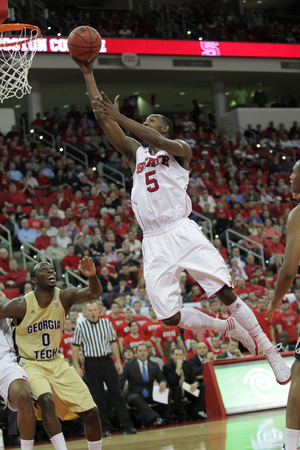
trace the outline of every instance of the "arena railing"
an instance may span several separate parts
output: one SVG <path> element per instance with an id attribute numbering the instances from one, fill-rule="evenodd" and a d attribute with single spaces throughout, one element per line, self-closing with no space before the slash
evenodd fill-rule
<path id="1" fill-rule="evenodd" d="M 126 186 L 125 177 L 123 173 L 115 169 L 112 169 L 112 167 L 106 164 L 102 163 L 98 163 L 97 166 L 97 168 L 99 176 L 106 178 L 114 182 L 118 185 L 121 184 L 124 189 L 126 190 Z M 111 172 L 111 173 L 114 172 L 118 174 L 120 176 L 121 180 L 118 179 L 107 173 L 102 170 L 104 168 L 105 168 Z"/>
<path id="2" fill-rule="evenodd" d="M 12 259 L 12 243 L 10 230 L 4 226 L 5 225 L 0 224 L 0 228 L 7 233 L 7 238 L 6 238 L 2 235 L 0 235 L 0 242 L 4 242 L 4 244 L 8 246 L 9 251 L 9 255 Z"/>
<path id="3" fill-rule="evenodd" d="M 52 148 L 56 148 L 55 145 L 55 140 L 54 135 L 43 128 L 39 126 L 34 126 L 34 127 L 30 129 L 30 132 L 33 136 L 35 142 L 42 142 L 46 144 Z"/>
<path id="4" fill-rule="evenodd" d="M 51 257 L 45 254 L 45 252 L 39 250 L 31 244 L 26 241 L 24 241 L 21 246 L 20 248 L 22 253 L 23 263 L 23 268 L 27 270 L 27 265 L 29 261 L 35 263 L 33 264 L 37 264 L 39 261 L 44 262 L 48 262 L 52 265 L 53 265 L 53 261 Z"/>
<path id="5" fill-rule="evenodd" d="M 62 275 L 62 276 L 65 280 L 67 287 L 74 287 L 74 286 L 70 281 L 69 277 L 71 276 L 77 279 L 78 280 L 78 284 L 83 285 L 86 287 L 90 286 L 89 285 L 88 281 L 84 279 L 70 269 L 67 269 Z"/>
<path id="6" fill-rule="evenodd" d="M 261 265 L 265 271 L 266 264 L 265 266 L 264 249 L 264 247 L 260 244 L 245 236 L 229 228 L 225 231 L 228 255 L 231 255 L 231 251 L 232 247 L 237 247 L 248 254 L 252 254 L 255 258 L 257 258 L 261 261 Z M 230 237 L 230 235 L 233 235 L 239 238 L 239 240 L 245 240 L 251 244 L 253 244 L 257 247 L 260 248 L 261 254 L 256 253 L 253 251 L 235 241 L 233 241 Z"/>
<path id="7" fill-rule="evenodd" d="M 209 235 L 209 238 L 212 243 L 213 241 L 213 234 L 212 221 L 200 213 L 198 213 L 194 211 L 192 211 L 192 214 L 202 219 L 201 224 L 202 225 L 197 224 L 205 231 L 205 234 Z"/>

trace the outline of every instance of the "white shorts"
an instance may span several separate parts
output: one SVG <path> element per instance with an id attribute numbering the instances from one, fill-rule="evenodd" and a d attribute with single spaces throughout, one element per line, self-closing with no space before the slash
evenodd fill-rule
<path id="1" fill-rule="evenodd" d="M 9 408 L 11 410 L 15 412 L 17 411 L 17 406 L 10 402 L 9 402 L 8 398 L 9 388 L 12 382 L 19 379 L 23 379 L 29 383 L 27 376 L 25 372 L 12 357 L 10 354 L 0 360 L 0 396 L 4 399 L 5 403 Z"/>
<path id="2" fill-rule="evenodd" d="M 184 218 L 168 226 L 154 231 L 144 232 L 143 241 L 144 274 L 147 292 L 152 306 L 159 320 L 167 319 L 175 315 L 182 307 L 182 300 L 180 292 L 180 273 L 185 269 L 198 283 L 210 299 L 225 285 L 232 287 L 232 281 L 227 267 L 224 260 L 212 243 L 208 240 L 194 221 Z"/>

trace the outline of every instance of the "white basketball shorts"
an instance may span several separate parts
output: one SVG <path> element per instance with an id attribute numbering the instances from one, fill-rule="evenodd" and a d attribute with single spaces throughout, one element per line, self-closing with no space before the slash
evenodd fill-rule
<path id="1" fill-rule="evenodd" d="M 167 319 L 175 315 L 182 307 L 182 300 L 180 292 L 180 273 L 185 269 L 198 283 L 210 299 L 225 285 L 232 287 L 232 281 L 226 263 L 212 243 L 206 238 L 197 224 L 187 218 L 183 218 L 166 227 L 154 231 L 144 232 L 143 241 L 144 275 L 149 299 L 159 320 Z"/>
<path id="2" fill-rule="evenodd" d="M 14 360 L 10 354 L 0 359 L 0 396 L 4 399 L 5 403 L 9 408 L 11 410 L 15 412 L 17 411 L 17 406 L 10 402 L 9 402 L 8 398 L 9 388 L 12 382 L 19 379 L 23 379 L 29 383 L 27 376 L 24 370 L 19 366 L 15 360 L 15 357 Z"/>

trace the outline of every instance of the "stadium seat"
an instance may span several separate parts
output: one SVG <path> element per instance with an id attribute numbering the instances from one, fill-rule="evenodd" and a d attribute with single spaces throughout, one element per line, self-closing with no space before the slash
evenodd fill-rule
<path id="1" fill-rule="evenodd" d="M 8 289 L 10 288 L 6 288 L 2 290 L 3 293 L 8 299 L 12 299 L 16 297 L 20 296 L 20 290 L 18 288 L 14 288 Z"/>
<path id="2" fill-rule="evenodd" d="M 71 188 L 65 188 L 67 189 L 63 189 L 63 191 L 65 196 L 73 195 L 73 189 Z"/>
<path id="3" fill-rule="evenodd" d="M 50 205 L 53 201 L 53 197 L 49 196 L 50 197 L 43 197 L 39 198 L 39 204 L 44 206 L 45 205 Z"/>
<path id="4" fill-rule="evenodd" d="M 30 214 L 30 213 L 33 208 L 33 206 L 28 205 L 30 206 L 25 206 L 22 208 L 22 212 L 27 213 L 25 214 Z"/>

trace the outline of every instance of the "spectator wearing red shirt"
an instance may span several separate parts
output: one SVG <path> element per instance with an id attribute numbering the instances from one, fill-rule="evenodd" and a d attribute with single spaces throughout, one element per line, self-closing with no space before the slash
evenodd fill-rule
<path id="1" fill-rule="evenodd" d="M 262 295 L 266 294 L 266 289 L 262 286 L 258 284 L 259 278 L 258 276 L 255 272 L 251 274 L 250 279 L 250 284 L 249 286 L 250 292 L 254 292 L 257 298 L 261 297 Z"/>
<path id="2" fill-rule="evenodd" d="M 117 330 L 118 327 L 124 323 L 124 317 L 120 315 L 120 309 L 119 305 L 115 300 L 111 305 L 111 314 L 108 315 L 108 318 L 112 324 L 115 330 Z"/>
<path id="3" fill-rule="evenodd" d="M 266 308 L 267 308 L 267 301 L 265 297 L 259 297 L 257 301 L 257 309 L 253 309 L 253 311 L 263 331 L 274 345 L 276 345 L 275 336 L 275 332 L 273 324 L 269 321 Z"/>
<path id="4" fill-rule="evenodd" d="M 37 181 L 39 185 L 39 187 L 47 188 L 47 187 L 51 186 L 51 181 L 49 177 L 44 174 L 43 169 L 40 169 L 36 178 Z"/>
<path id="5" fill-rule="evenodd" d="M 186 355 L 186 349 L 183 341 L 182 340 L 179 330 L 177 326 L 168 326 L 164 324 L 163 324 L 155 330 L 156 346 L 157 349 L 161 358 L 162 357 L 164 356 L 164 348 L 165 342 L 169 341 L 173 341 L 176 345 L 176 342 L 179 346 L 184 352 Z"/>
<path id="6" fill-rule="evenodd" d="M 214 189 L 214 185 L 213 181 L 210 180 L 210 176 L 209 172 L 205 172 L 202 177 L 202 181 L 206 189 L 208 189 L 210 191 Z"/>
<path id="7" fill-rule="evenodd" d="M 281 197 L 276 197 L 274 204 L 274 206 L 271 211 L 273 216 L 277 219 L 284 216 L 284 209 L 282 206 L 281 201 Z"/>
<path id="8" fill-rule="evenodd" d="M 47 228 L 43 225 L 42 225 L 39 231 L 40 231 L 40 236 L 37 237 L 34 242 L 34 246 L 39 250 L 46 250 L 50 245 L 50 236 L 47 235 Z"/>
<path id="9" fill-rule="evenodd" d="M 220 217 L 220 213 L 225 215 L 222 215 L 222 219 L 230 219 L 232 218 L 230 210 L 226 208 L 223 208 L 223 206 L 221 202 L 219 200 L 216 205 L 215 212 L 214 211 L 216 219 L 219 219 Z"/>
<path id="10" fill-rule="evenodd" d="M 285 249 L 284 245 L 280 243 L 280 238 L 278 235 L 274 235 L 269 243 L 269 244 L 266 251 L 265 252 L 266 256 L 270 258 L 270 262 L 271 266 L 277 265 L 276 266 L 277 271 L 279 270 L 281 263 L 282 257 L 284 254 Z"/>
<path id="11" fill-rule="evenodd" d="M 6 285 L 7 287 L 9 286 L 20 285 L 26 281 L 26 276 L 28 272 L 27 270 L 23 269 L 18 269 L 18 265 L 16 260 L 12 258 L 9 262 L 9 270 L 6 274 L 6 275 L 0 277 L 0 289 L 3 289 Z"/>
<path id="12" fill-rule="evenodd" d="M 246 260 L 247 258 L 247 263 L 244 269 L 248 277 L 249 278 L 256 268 L 259 267 L 262 269 L 262 275 L 265 276 L 267 275 L 265 270 L 259 265 L 255 263 L 255 259 L 253 255 L 254 254 L 248 254 Z"/>
<path id="13" fill-rule="evenodd" d="M 33 120 L 31 124 L 31 128 L 35 128 L 33 127 L 36 126 L 42 127 L 46 124 L 45 123 L 44 119 L 41 118 L 41 114 L 40 113 L 36 113 L 36 119 Z"/>
<path id="14" fill-rule="evenodd" d="M 155 334 L 155 330 L 161 326 L 161 322 L 157 319 L 155 312 L 152 306 L 150 304 L 149 309 L 150 320 L 146 320 L 148 321 L 142 326 L 142 330 L 143 334 L 147 337 L 147 340 L 151 341 L 157 352 Z"/>
<path id="15" fill-rule="evenodd" d="M 58 228 L 63 227 L 64 227 L 65 224 L 63 219 L 59 217 L 58 213 L 58 209 L 53 207 L 51 215 L 49 218 L 51 228 L 52 227 Z"/>
<path id="16" fill-rule="evenodd" d="M 76 206 L 79 211 L 82 211 L 82 209 L 86 209 L 87 207 L 87 202 L 83 196 L 81 190 L 76 190 L 75 192 L 75 196 L 71 197 L 71 202 L 74 201 L 76 202 Z"/>
<path id="17" fill-rule="evenodd" d="M 299 317 L 297 313 L 291 309 L 289 301 L 287 297 L 284 297 L 282 300 L 281 312 L 276 315 L 274 319 L 274 324 L 277 332 L 279 333 L 283 331 L 287 332 L 289 336 L 290 344 L 296 344 L 299 332 L 300 332 L 300 321 Z"/>
<path id="18" fill-rule="evenodd" d="M 222 352 L 221 345 L 221 341 L 219 336 L 212 336 L 211 339 L 210 343 L 209 350 L 210 351 L 215 355 L 221 354 Z"/>
<path id="19" fill-rule="evenodd" d="M 130 331 L 128 335 L 124 337 L 123 342 L 123 346 L 127 346 L 136 347 L 140 344 L 148 342 L 148 341 L 145 335 L 141 332 L 138 324 L 136 320 L 131 320 L 129 324 L 129 327 Z"/>
<path id="20" fill-rule="evenodd" d="M 219 252 L 225 261 L 227 262 L 228 258 L 228 257 L 227 249 L 226 248 L 222 246 L 222 242 L 219 238 L 215 238 L 213 242 L 215 247 Z"/>
<path id="21" fill-rule="evenodd" d="M 189 343 L 190 345 L 190 350 L 187 355 L 186 358 L 188 360 L 190 360 L 196 353 L 197 355 L 197 348 L 198 342 L 199 342 L 197 338 L 192 338 Z"/>
<path id="22" fill-rule="evenodd" d="M 133 310 L 128 306 L 126 306 L 123 311 L 124 315 L 124 320 L 122 324 L 117 327 L 117 333 L 118 343 L 120 348 L 120 352 L 122 353 L 123 347 L 123 341 L 125 337 L 126 336 L 130 333 L 129 324 L 131 322 L 133 315 Z"/>
<path id="23" fill-rule="evenodd" d="M 111 226 L 114 229 L 116 237 L 118 242 L 123 242 L 126 237 L 127 233 L 128 235 L 129 228 L 128 224 L 126 222 L 122 222 L 120 213 L 119 215 L 117 212 L 113 217 L 114 220 Z"/>
<path id="24" fill-rule="evenodd" d="M 30 218 L 29 216 L 28 223 L 30 228 L 34 228 L 39 231 L 43 224 L 42 220 L 39 218 L 38 217 L 37 211 L 36 209 L 32 209 L 30 213 Z"/>
<path id="25" fill-rule="evenodd" d="M 25 205 L 32 204 L 32 201 L 22 192 L 17 192 L 17 188 L 15 184 L 10 182 L 9 187 L 9 191 L 6 197 L 6 201 L 4 203 L 5 206 L 12 207 L 18 205 L 16 204 Z"/>
<path id="26" fill-rule="evenodd" d="M 248 296 L 249 292 L 251 292 L 251 290 L 248 286 L 247 288 L 245 280 L 243 277 L 239 277 L 239 278 L 237 281 L 237 286 L 234 287 L 234 291 L 238 297 L 239 296 L 242 300 L 243 299 Z"/>
<path id="27" fill-rule="evenodd" d="M 8 251 L 4 248 L 1 248 L 0 251 L 0 274 L 2 275 L 6 275 L 6 274 L 9 270 L 9 262 L 12 258 L 11 259 L 8 255 Z"/>
<path id="28" fill-rule="evenodd" d="M 74 333 L 72 329 L 72 324 L 71 319 L 67 318 L 66 317 L 64 332 L 63 332 L 59 348 L 61 353 L 63 354 L 65 359 L 71 361 L 72 357 L 72 341 Z"/>
<path id="29" fill-rule="evenodd" d="M 99 259 L 99 261 L 100 265 L 98 266 L 96 271 L 98 276 L 99 274 L 100 276 L 101 270 L 103 266 L 108 267 L 109 273 L 110 274 L 116 276 L 117 274 L 117 272 L 114 265 L 110 263 L 108 263 L 107 256 L 107 255 L 102 254 Z"/>
<path id="30" fill-rule="evenodd" d="M 137 321 L 138 324 L 140 328 L 140 330 L 147 321 L 148 321 L 148 317 L 142 315 L 141 312 L 142 303 L 138 300 L 137 300 L 133 302 L 132 306 L 134 310 L 134 314 L 132 319 Z"/>
<path id="31" fill-rule="evenodd" d="M 259 224 L 257 227 L 257 234 L 252 234 L 248 236 L 251 240 L 255 242 L 255 243 L 247 241 L 248 240 L 243 240 L 243 245 L 250 250 L 251 250 L 260 255 L 263 256 L 263 253 L 264 249 L 267 249 L 269 243 L 267 238 L 265 237 L 264 232 L 264 226 Z M 257 247 L 259 246 L 256 244 L 261 244 L 263 248 L 261 252 L 261 247 Z"/>
<path id="32" fill-rule="evenodd" d="M 78 267 L 80 259 L 80 257 L 79 256 L 74 254 L 74 244 L 71 243 L 67 245 L 67 255 L 62 258 L 62 268 L 64 272 L 69 269 L 72 269 L 74 272 L 79 274 Z"/>

